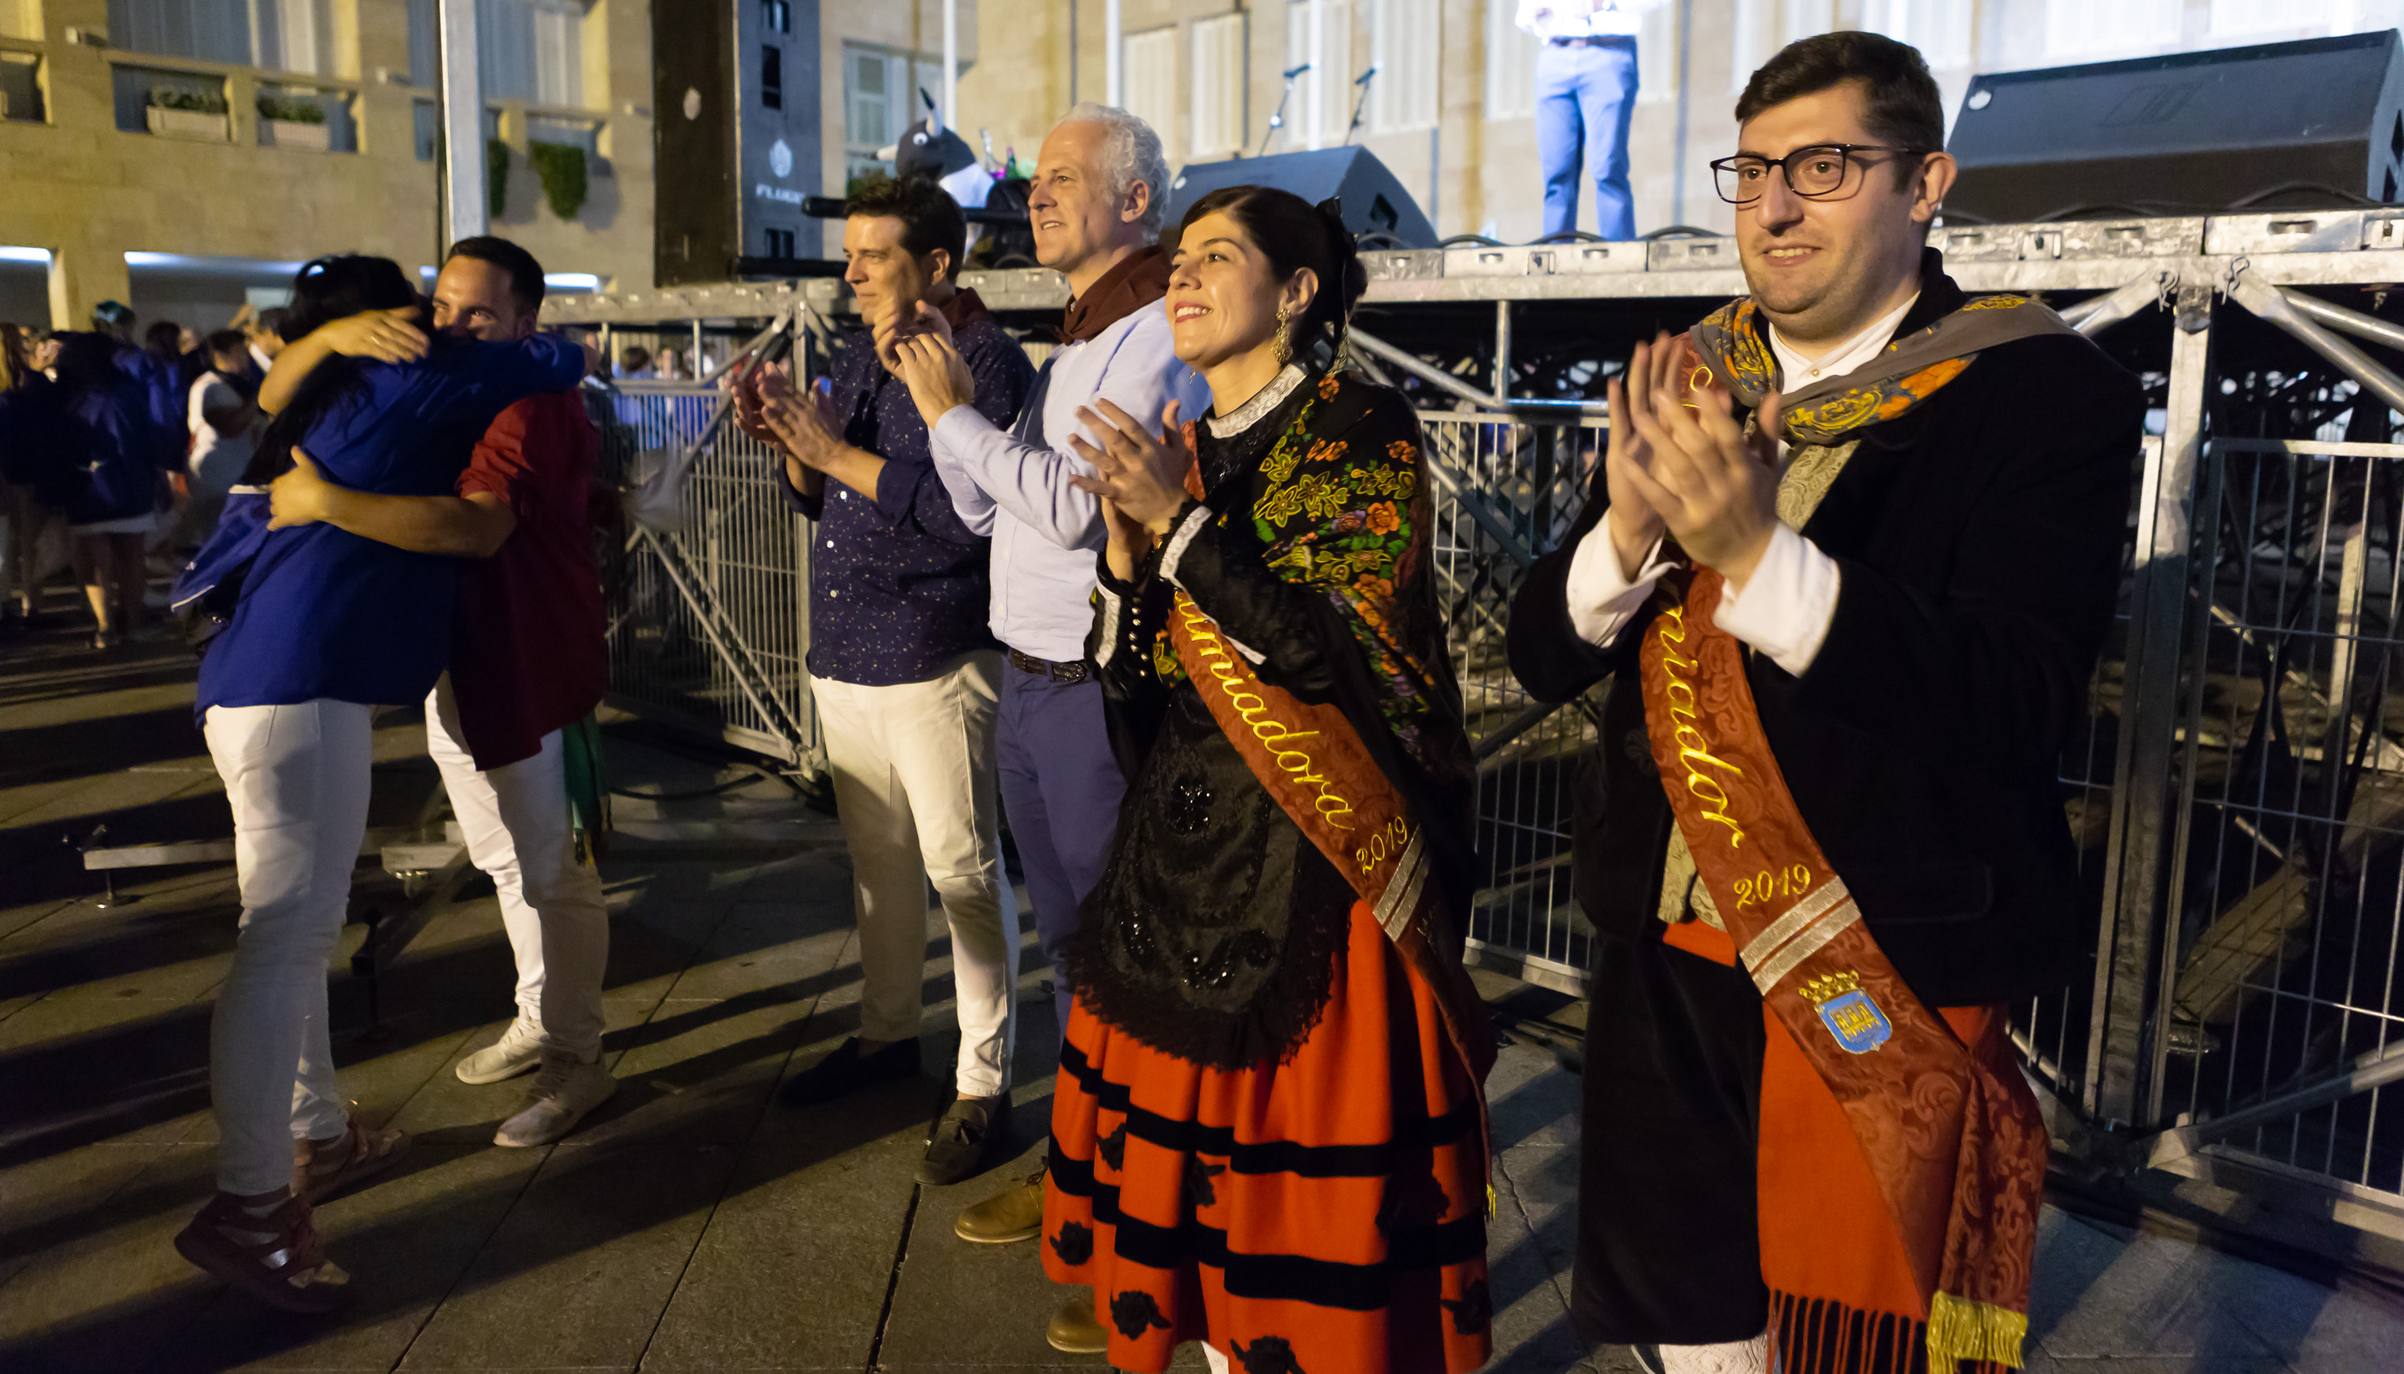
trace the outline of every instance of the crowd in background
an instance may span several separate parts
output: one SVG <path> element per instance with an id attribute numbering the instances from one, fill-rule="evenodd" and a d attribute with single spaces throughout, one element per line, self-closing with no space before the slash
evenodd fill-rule
<path id="1" fill-rule="evenodd" d="M 0 632 L 16 633 L 40 621 L 42 588 L 62 565 L 71 567 L 88 603 L 94 648 L 109 649 L 141 631 L 154 559 L 165 573 L 205 542 L 229 493 L 250 467 L 260 417 L 254 402 L 260 382 L 281 345 L 282 310 L 244 311 L 225 327 L 204 335 L 172 321 L 155 321 L 136 338 L 134 311 L 114 301 L 95 308 L 90 331 L 49 331 L 0 322 L 0 481 L 6 488 L 0 518 Z"/>
<path id="2" fill-rule="evenodd" d="M 264 483 L 275 472 L 250 473 L 264 419 L 256 404 L 260 385 L 284 343 L 285 308 L 243 309 L 223 327 L 205 333 L 164 318 L 143 327 L 131 308 L 111 300 L 94 309 L 89 331 L 61 331 L 0 321 L 0 638 L 43 624 L 42 591 L 61 571 L 71 571 L 85 598 L 94 649 L 111 649 L 142 632 L 146 613 L 164 608 L 162 583 L 208 540 L 235 485 Z M 682 380 L 693 374 L 679 350 L 629 344 L 610 370 L 620 380 Z"/>

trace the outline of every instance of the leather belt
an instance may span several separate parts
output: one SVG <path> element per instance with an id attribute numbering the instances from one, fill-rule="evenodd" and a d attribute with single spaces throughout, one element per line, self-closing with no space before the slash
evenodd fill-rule
<path id="1" fill-rule="evenodd" d="M 1635 43 L 1635 38 L 1630 35 L 1584 35 L 1555 37 L 1547 40 L 1549 46 L 1570 47 L 1600 47 Z"/>
<path id="2" fill-rule="evenodd" d="M 1046 677 L 1053 681 L 1068 684 L 1080 683 L 1089 679 L 1093 674 L 1092 664 L 1084 661 L 1061 663 L 1045 660 L 1011 649 L 1007 656 L 1012 666 L 1031 675 Z"/>

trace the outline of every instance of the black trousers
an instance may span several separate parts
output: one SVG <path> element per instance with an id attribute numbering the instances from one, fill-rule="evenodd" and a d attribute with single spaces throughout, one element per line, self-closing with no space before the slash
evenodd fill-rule
<path id="1" fill-rule="evenodd" d="M 1602 936 L 1590 991 L 1585 1066 L 1577 1249 L 1571 1311 L 1581 1333 L 1598 1344 L 1708 1344 L 1751 1339 L 1768 1325 L 1768 1294 L 1760 1269 L 1756 1197 L 1759 1102 L 1765 1035 L 1759 994 L 1745 973 L 1664 945 L 1653 926 L 1638 942 Z"/>

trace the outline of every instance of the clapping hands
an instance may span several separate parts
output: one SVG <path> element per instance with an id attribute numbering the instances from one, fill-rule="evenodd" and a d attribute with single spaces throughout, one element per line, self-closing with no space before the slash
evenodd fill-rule
<path id="1" fill-rule="evenodd" d="M 1735 418 L 1732 399 L 1723 387 L 1692 385 L 1694 364 L 1682 343 L 1665 334 L 1636 347 L 1626 371 L 1606 387 L 1612 419 L 1605 459 L 1609 508 L 1605 520 L 1624 575 L 1633 577 L 1665 529 L 1698 565 L 1716 570 L 1739 586 L 1756 566 L 1776 527 L 1777 439 L 1784 405 L 1776 392 L 1763 399 L 1750 435 Z"/>

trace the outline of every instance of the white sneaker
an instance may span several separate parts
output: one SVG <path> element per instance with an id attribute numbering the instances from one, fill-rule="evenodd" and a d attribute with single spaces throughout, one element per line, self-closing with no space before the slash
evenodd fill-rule
<path id="1" fill-rule="evenodd" d="M 617 1081 L 601 1064 L 581 1062 L 565 1051 L 546 1050 L 541 1053 L 542 1069 L 516 1113 L 503 1122 L 493 1139 L 496 1146 L 527 1147 L 550 1144 L 569 1134 L 589 1112 L 609 1099 L 617 1089 Z"/>
<path id="2" fill-rule="evenodd" d="M 460 1081 L 473 1085 L 492 1084 L 531 1071 L 540 1065 L 542 1054 L 541 1033 L 520 1019 L 513 1022 L 496 1043 L 469 1055 L 456 1066 L 455 1073 Z"/>

